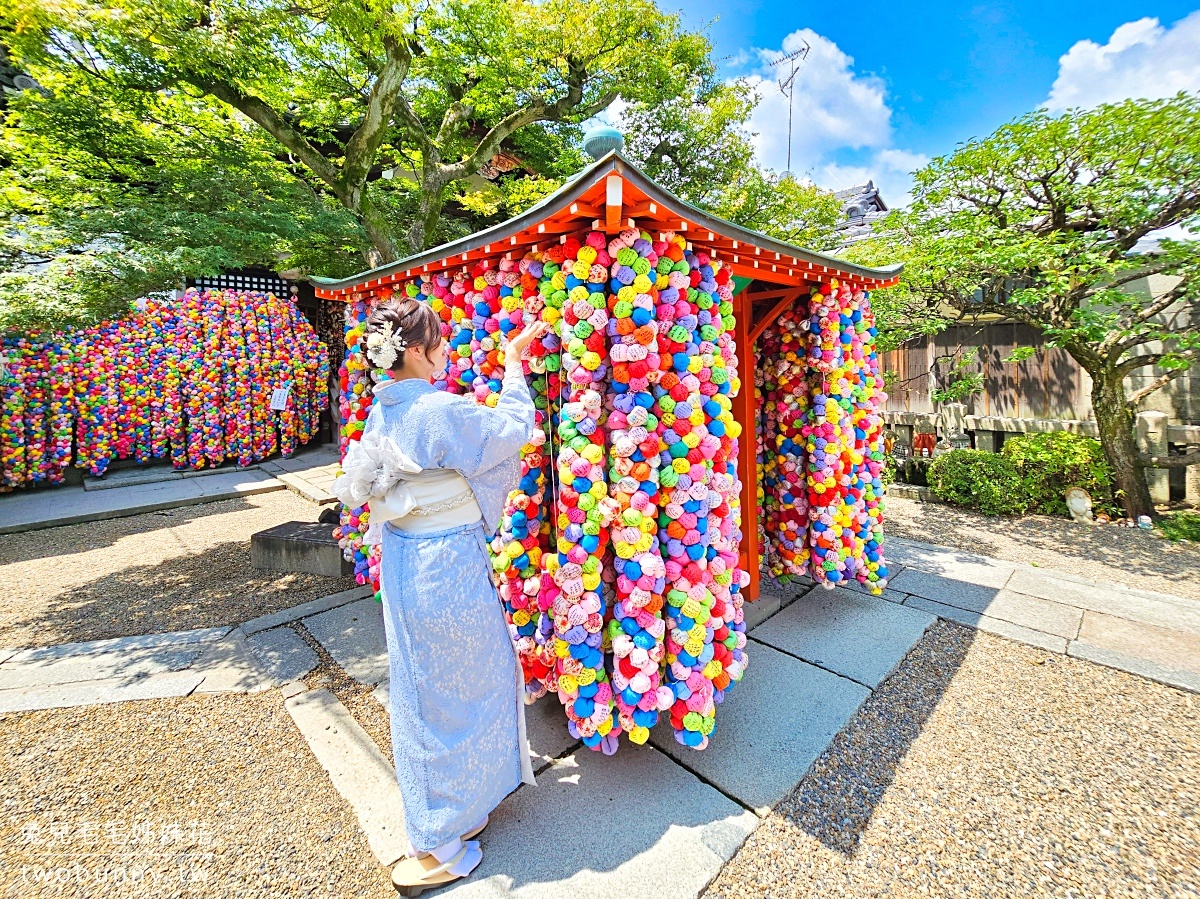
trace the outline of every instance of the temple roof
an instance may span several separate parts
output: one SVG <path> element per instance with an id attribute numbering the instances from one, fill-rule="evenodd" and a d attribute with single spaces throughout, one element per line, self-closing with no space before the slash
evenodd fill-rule
<path id="1" fill-rule="evenodd" d="M 370 290 L 419 275 L 457 269 L 479 259 L 509 252 L 518 259 L 528 251 L 560 242 L 566 235 L 591 228 L 613 233 L 630 226 L 653 233 L 672 231 L 706 246 L 738 276 L 781 287 L 797 287 L 805 283 L 839 278 L 859 282 L 870 289 L 893 285 L 902 267 L 871 268 L 783 242 L 724 220 L 683 201 L 661 187 L 615 150 L 601 157 L 553 193 L 516 217 L 458 240 L 420 252 L 398 261 L 342 279 L 311 278 L 319 297 L 348 300 L 352 293 Z"/>

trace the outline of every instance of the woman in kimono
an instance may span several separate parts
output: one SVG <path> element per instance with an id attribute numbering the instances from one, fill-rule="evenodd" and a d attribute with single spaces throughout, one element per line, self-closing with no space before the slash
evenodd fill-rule
<path id="1" fill-rule="evenodd" d="M 423 302 L 409 298 L 382 302 L 367 319 L 367 356 L 389 376 L 373 388 L 375 398 L 361 440 L 350 445 L 333 491 L 347 506 L 371 505 L 367 542 L 381 542 L 381 589 L 390 668 L 390 709 L 395 768 L 403 799 L 409 848 L 393 871 L 393 883 L 402 894 L 410 896 L 468 875 L 483 859 L 479 843 L 471 839 L 486 826 L 488 813 L 520 783 L 534 783 L 525 736 L 523 679 L 491 573 L 486 543 L 499 526 L 504 502 L 519 480 L 519 453 L 535 428 L 535 409 L 519 361 L 532 341 L 547 331 L 539 322 L 508 341 L 502 391 L 494 408 L 436 389 L 430 379 L 444 370 L 448 357 L 437 315 Z"/>

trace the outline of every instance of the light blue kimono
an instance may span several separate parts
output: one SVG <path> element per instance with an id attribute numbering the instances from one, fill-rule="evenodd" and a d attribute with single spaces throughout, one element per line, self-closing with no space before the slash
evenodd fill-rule
<path id="1" fill-rule="evenodd" d="M 454 468 L 467 479 L 483 514 L 482 522 L 429 534 L 407 534 L 388 524 L 383 528 L 381 582 L 390 669 L 391 728 L 397 777 L 403 798 L 408 836 L 416 850 L 427 851 L 461 835 L 479 822 L 522 782 L 533 783 L 525 742 L 522 678 L 500 600 L 493 581 L 486 545 L 499 526 L 507 494 L 519 484 L 519 452 L 535 427 L 534 406 L 519 366 L 513 366 L 505 377 L 499 403 L 492 409 L 415 379 L 379 384 L 364 432 L 378 431 L 423 468 Z"/>

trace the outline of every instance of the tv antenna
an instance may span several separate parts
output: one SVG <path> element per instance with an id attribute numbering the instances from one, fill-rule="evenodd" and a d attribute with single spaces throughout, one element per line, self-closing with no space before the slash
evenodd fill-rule
<path id="1" fill-rule="evenodd" d="M 789 99 L 787 169 L 789 174 L 791 170 L 792 128 L 792 118 L 794 87 L 795 79 L 801 65 L 809 53 L 811 48 L 808 42 L 804 41 L 802 47 L 783 55 L 778 59 L 770 64 L 773 68 L 788 62 L 790 71 L 784 77 L 782 69 L 778 82 L 780 90 Z"/>

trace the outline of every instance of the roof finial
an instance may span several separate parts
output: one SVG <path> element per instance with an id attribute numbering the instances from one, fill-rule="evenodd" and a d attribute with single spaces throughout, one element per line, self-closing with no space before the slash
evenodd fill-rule
<path id="1" fill-rule="evenodd" d="M 624 138 L 619 130 L 609 125 L 601 124 L 588 130 L 585 134 L 583 140 L 583 147 L 586 153 L 594 160 L 598 160 L 611 151 L 621 152 L 624 146 Z"/>

